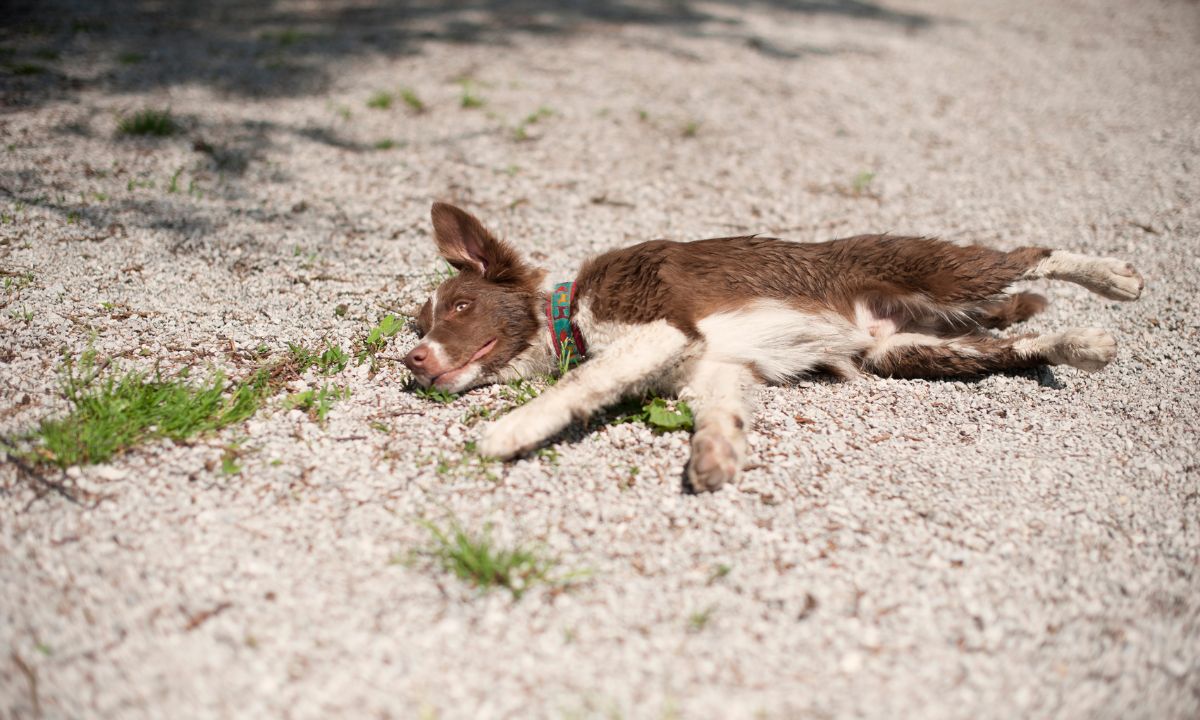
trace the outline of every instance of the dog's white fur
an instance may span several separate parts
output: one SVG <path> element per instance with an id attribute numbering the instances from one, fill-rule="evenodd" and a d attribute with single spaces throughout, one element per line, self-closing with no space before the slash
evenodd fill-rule
<path id="1" fill-rule="evenodd" d="M 1116 341 L 1109 332 L 1096 328 L 1073 328 L 1061 332 L 1019 340 L 1014 343 L 1014 351 L 1031 355 L 1045 355 L 1055 364 L 1066 364 L 1085 371 L 1094 372 L 1104 368 L 1116 355 Z"/>
<path id="2" fill-rule="evenodd" d="M 1143 290 L 1144 282 L 1130 263 L 1112 258 L 1089 256 L 1071 252 L 1056 250 L 1025 274 L 1026 279 L 1044 278 L 1066 280 L 1080 285 L 1109 299 L 1125 301 L 1137 300 Z"/>
<path id="3" fill-rule="evenodd" d="M 590 342 L 600 341 L 600 345 L 588 345 L 593 356 L 532 402 L 514 410 L 488 427 L 479 445 L 479 450 L 483 455 L 505 458 L 525 452 L 566 427 L 573 419 L 586 417 L 605 406 L 613 403 L 642 384 L 644 378 L 664 375 L 663 370 L 682 361 L 689 346 L 687 336 L 664 320 L 644 324 L 609 328 L 606 323 L 585 323 L 590 314 L 582 311 L 578 316 L 582 331 Z"/>

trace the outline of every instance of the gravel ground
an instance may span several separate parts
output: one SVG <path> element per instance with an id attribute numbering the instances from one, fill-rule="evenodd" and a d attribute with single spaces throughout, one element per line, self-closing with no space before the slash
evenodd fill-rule
<path id="1" fill-rule="evenodd" d="M 437 279 L 427 211 L 433 198 L 461 202 L 564 279 L 589 253 L 660 235 L 686 239 L 758 231 L 806 241 L 872 231 L 929 234 L 1008 247 L 1031 243 L 1133 259 L 1149 283 L 1140 303 L 1112 304 L 1073 286 L 1036 284 L 1053 302 L 1033 327 L 1105 326 L 1121 343 L 1117 361 L 1097 375 L 1066 368 L 962 382 L 812 380 L 762 391 L 747 471 L 736 486 L 702 497 L 680 492 L 688 438 L 631 424 L 574 428 L 552 453 L 489 469 L 460 461 L 470 413 L 508 405 L 500 388 L 477 390 L 444 406 L 408 392 L 399 358 L 416 339 L 406 328 L 382 354 L 378 374 L 355 364 L 330 381 L 308 374 L 291 391 L 332 382 L 353 392 L 320 424 L 276 399 L 249 421 L 189 444 L 156 443 L 50 481 L 74 487 L 76 502 L 41 487 L 7 462 L 0 470 L 0 711 L 13 718 L 364 717 L 942 717 L 1193 718 L 1200 715 L 1200 482 L 1196 458 L 1200 255 L 1200 6 L 1182 0 L 1035 2 L 949 0 L 693 2 L 367 4 L 362 2 L 186 3 L 81 2 L 18 6 L 0 30 L 0 266 L 7 278 L 0 321 L 0 433 L 16 434 L 67 408 L 57 386 L 61 353 L 94 348 L 125 368 L 218 369 L 242 378 L 255 348 L 330 340 L 348 348 L 385 312 L 410 312 Z M 583 576 L 568 587 L 537 585 L 520 598 L 468 587 L 418 552 L 431 542 L 422 521 L 455 519 L 504 543 L 527 543 Z M 144 107 L 171 109 L 183 132 L 160 140 L 117 136 L 118 117 Z M 426 107 L 368 108 L 374 93 L 410 88 Z M 240 474 L 221 472 L 229 448 L 237 449 Z"/>

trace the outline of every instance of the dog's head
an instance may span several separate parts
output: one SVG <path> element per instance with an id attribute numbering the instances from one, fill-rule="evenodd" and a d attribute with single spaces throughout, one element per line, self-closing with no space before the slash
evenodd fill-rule
<path id="1" fill-rule="evenodd" d="M 534 343 L 544 330 L 539 285 L 545 272 L 527 265 L 510 245 L 492 236 L 474 216 L 452 205 L 436 202 L 431 209 L 435 238 L 440 254 L 459 273 L 440 284 L 420 311 L 416 324 L 421 340 L 407 355 L 404 362 L 421 386 L 456 392 L 496 381 L 499 370 Z"/>

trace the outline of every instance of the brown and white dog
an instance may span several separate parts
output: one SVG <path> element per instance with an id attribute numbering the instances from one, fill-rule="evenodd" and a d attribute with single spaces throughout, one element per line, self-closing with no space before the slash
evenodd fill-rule
<path id="1" fill-rule="evenodd" d="M 1128 301 L 1139 298 L 1145 282 L 1128 262 L 1036 247 L 1006 252 L 924 238 L 865 235 L 808 245 L 764 237 L 734 237 L 685 242 L 656 240 L 603 254 L 585 262 L 576 277 L 568 311 L 556 303 L 556 314 L 567 312 L 574 334 L 586 343 L 586 361 L 532 401 L 485 427 L 478 449 L 484 455 L 507 459 L 533 449 L 571 424 L 626 396 L 652 391 L 674 394 L 690 403 L 696 417 L 687 477 L 695 490 L 714 490 L 736 477 L 744 461 L 749 389 L 761 382 L 781 382 L 817 369 L 849 377 L 865 372 L 897 378 L 957 377 L 1059 364 L 1097 371 L 1114 359 L 1116 343 L 1108 331 L 1090 328 L 1000 338 L 988 332 L 1025 320 L 1045 307 L 1045 297 L 1026 292 L 1006 293 L 1016 281 L 1040 278 L 1068 280 L 1110 299 Z M 442 283 L 421 309 L 416 325 L 422 339 L 404 359 L 419 384 L 452 392 L 554 371 L 564 338 L 548 319 L 553 285 L 544 283 L 546 272 L 527 264 L 510 245 L 493 237 L 475 217 L 451 204 L 435 203 L 431 211 L 438 251 L 460 273 Z"/>

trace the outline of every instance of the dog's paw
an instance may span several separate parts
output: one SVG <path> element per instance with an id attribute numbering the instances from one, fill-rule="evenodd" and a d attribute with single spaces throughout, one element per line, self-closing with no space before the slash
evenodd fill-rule
<path id="1" fill-rule="evenodd" d="M 481 455 L 503 460 L 511 459 L 530 451 L 557 432 L 560 428 L 548 414 L 521 412 L 527 408 L 522 408 L 512 412 L 500 419 L 485 426 L 476 447 Z"/>
<path id="2" fill-rule="evenodd" d="M 1055 364 L 1066 364 L 1090 372 L 1101 370 L 1116 357 L 1116 341 L 1109 332 L 1096 328 L 1074 328 L 1045 338 L 1047 342 L 1047 357 Z"/>
<path id="3" fill-rule="evenodd" d="M 1113 258 L 1095 258 L 1087 269 L 1084 278 L 1086 287 L 1094 292 L 1112 300 L 1125 301 L 1133 301 L 1140 297 L 1145 285 L 1144 279 L 1131 263 Z"/>
<path id="4" fill-rule="evenodd" d="M 536 438 L 532 440 L 523 433 L 521 424 L 512 421 L 511 416 L 486 425 L 477 444 L 478 451 L 481 455 L 502 460 L 509 460 L 531 449 L 536 442 Z"/>
<path id="5" fill-rule="evenodd" d="M 692 454 L 687 467 L 687 478 L 693 490 L 697 492 L 708 492 L 718 490 L 724 485 L 735 480 L 740 470 L 740 457 L 733 444 L 719 432 L 701 429 L 692 438 Z"/>

